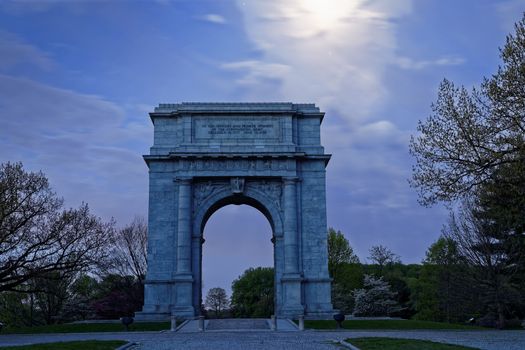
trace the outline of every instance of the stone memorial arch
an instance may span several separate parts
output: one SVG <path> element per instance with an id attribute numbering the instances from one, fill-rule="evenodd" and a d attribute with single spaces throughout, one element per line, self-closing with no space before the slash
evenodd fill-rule
<path id="1" fill-rule="evenodd" d="M 330 158 L 320 143 L 320 127 L 324 114 L 313 104 L 271 103 L 182 103 L 178 104 L 160 104 L 150 116 L 154 126 L 154 142 L 149 155 L 143 156 L 149 168 L 149 206 L 148 267 L 145 284 L 145 298 L 143 310 L 136 315 L 137 319 L 158 320 L 169 318 L 172 314 L 180 318 L 191 318 L 199 315 L 202 298 L 202 250 L 204 226 L 211 215 L 220 208 L 229 204 L 247 204 L 261 211 L 270 223 L 273 233 L 275 280 L 275 314 L 279 317 L 295 317 L 301 314 L 311 318 L 331 317 L 332 311 L 330 281 L 328 270 L 325 183 L 325 168 Z M 232 249 L 242 249 L 235 242 L 231 242 Z"/>

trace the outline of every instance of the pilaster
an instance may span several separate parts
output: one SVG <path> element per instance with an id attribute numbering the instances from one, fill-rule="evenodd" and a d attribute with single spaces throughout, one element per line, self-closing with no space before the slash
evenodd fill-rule
<path id="1" fill-rule="evenodd" d="M 172 314 L 179 318 L 184 317 L 193 317 L 195 313 L 192 300 L 193 298 L 193 283 L 194 281 L 192 271 L 192 215 L 192 179 L 189 177 L 179 177 L 174 180 L 178 186 L 178 214 L 177 237 L 177 261 L 176 272 L 173 278 L 175 289 L 175 305 L 172 309 Z"/>
<path id="2" fill-rule="evenodd" d="M 284 248 L 285 260 L 284 273 L 281 280 L 283 286 L 284 300 L 284 304 L 282 310 L 283 315 L 289 317 L 295 317 L 300 314 L 304 314 L 304 307 L 302 303 L 301 283 L 302 279 L 299 269 L 298 239 L 297 191 L 297 183 L 300 179 L 296 177 L 285 177 L 283 180 L 284 210 Z"/>

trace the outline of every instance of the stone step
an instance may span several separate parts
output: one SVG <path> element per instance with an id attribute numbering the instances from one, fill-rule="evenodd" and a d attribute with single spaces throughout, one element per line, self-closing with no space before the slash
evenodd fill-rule
<path id="1" fill-rule="evenodd" d="M 238 318 L 236 319 L 213 319 L 204 321 L 204 325 L 205 331 L 271 331 L 271 319 L 242 319 Z M 298 331 L 298 327 L 291 320 L 285 319 L 277 319 L 277 331 Z M 199 320 L 188 320 L 176 331 L 181 333 L 192 332 L 199 332 L 198 324 Z"/>
<path id="2" fill-rule="evenodd" d="M 265 330 L 270 329 L 269 325 L 266 319 L 210 319 L 206 330 Z"/>

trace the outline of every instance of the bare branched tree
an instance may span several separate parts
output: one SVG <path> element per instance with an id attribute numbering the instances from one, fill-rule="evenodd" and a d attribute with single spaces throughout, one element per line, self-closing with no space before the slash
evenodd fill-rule
<path id="1" fill-rule="evenodd" d="M 207 294 L 206 299 L 206 305 L 214 311 L 216 317 L 220 317 L 222 311 L 227 308 L 229 304 L 227 295 L 225 290 L 219 287 L 215 287 L 210 289 Z"/>
<path id="2" fill-rule="evenodd" d="M 109 254 L 107 249 L 113 235 L 114 222 L 105 223 L 99 218 L 91 214 L 87 204 L 83 204 L 77 209 L 62 210 L 63 202 L 51 189 L 47 179 L 43 173 L 26 172 L 20 163 L 6 163 L 0 165 L 0 291 L 14 291 L 31 279 L 48 277 L 54 273 L 71 274 L 97 266 L 106 260 Z M 27 292 L 27 285 L 23 288 Z"/>
<path id="3" fill-rule="evenodd" d="M 141 283 L 144 280 L 147 267 L 147 225 L 144 218 L 137 215 L 132 222 L 122 229 L 117 231 L 116 233 L 113 252 L 115 262 L 114 267 L 117 272 L 122 275 L 134 275 Z"/>
<path id="4" fill-rule="evenodd" d="M 399 255 L 395 254 L 388 248 L 382 245 L 378 245 L 376 246 L 372 246 L 369 251 L 370 255 L 368 258 L 374 263 L 378 265 L 380 270 L 379 273 L 382 274 L 384 267 L 391 264 L 400 263 L 401 261 Z"/>

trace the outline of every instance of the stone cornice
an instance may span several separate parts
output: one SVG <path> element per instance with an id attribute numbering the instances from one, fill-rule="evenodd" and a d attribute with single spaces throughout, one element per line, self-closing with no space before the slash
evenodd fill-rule
<path id="1" fill-rule="evenodd" d="M 302 152 L 290 153 L 223 153 L 217 153 L 213 154 L 207 153 L 175 153 L 171 153 L 167 155 L 142 155 L 147 164 L 150 161 L 159 160 L 157 161 L 180 159 L 185 159 L 189 160 L 194 159 L 200 159 L 202 160 L 211 159 L 280 159 L 286 158 L 293 159 L 320 159 L 325 160 L 326 164 L 331 158 L 331 154 L 308 155 Z"/>
<path id="2" fill-rule="evenodd" d="M 159 104 L 159 106 L 155 108 L 155 112 L 174 112 L 211 111 L 225 111 L 229 112 L 234 111 L 243 111 L 247 112 L 254 111 L 269 111 L 292 112 L 302 111 L 319 113 L 321 110 L 312 103 L 297 104 L 289 102 L 262 102 L 246 103 L 214 102 L 181 102 L 183 103 L 169 104 Z"/>
<path id="3" fill-rule="evenodd" d="M 324 113 L 314 104 L 298 104 L 287 102 L 248 103 L 223 103 L 193 102 L 184 102 L 172 104 L 161 104 L 157 107 L 155 107 L 154 112 L 149 113 L 151 119 L 158 117 L 165 117 L 181 115 L 208 114 L 219 114 L 219 116 L 242 114 L 287 114 L 298 115 L 302 117 L 317 117 L 323 119 Z"/>

